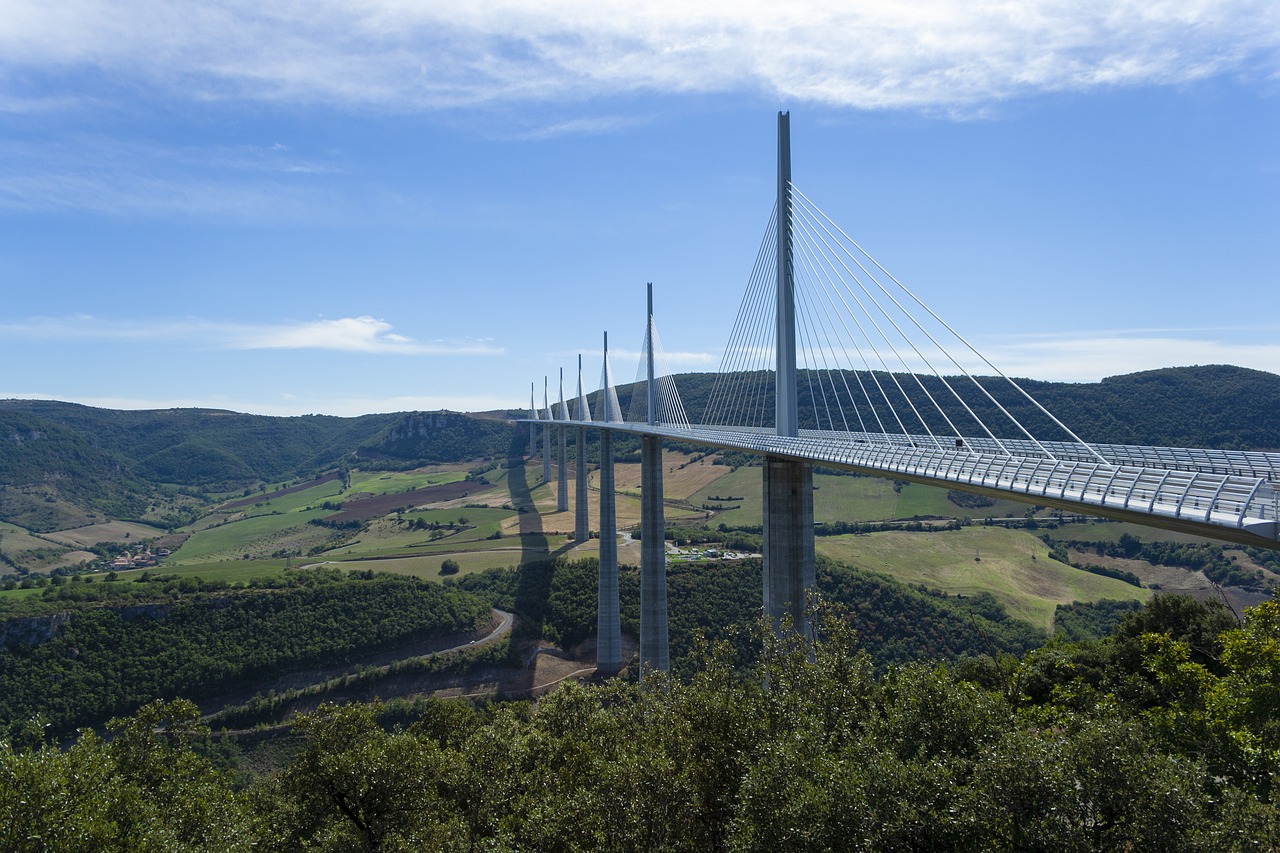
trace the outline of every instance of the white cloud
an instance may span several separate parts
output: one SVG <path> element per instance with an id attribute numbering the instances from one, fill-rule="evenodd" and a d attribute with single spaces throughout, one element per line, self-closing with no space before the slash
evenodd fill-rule
<path id="1" fill-rule="evenodd" d="M 962 3 L 951 0 L 868 0 L 864 2 L 721 0 L 675 5 L 666 0 L 633 0 L 625 5 L 587 0 L 494 0 L 482 3 L 320 0 L 304 4 L 265 4 L 236 0 L 177 2 L 152 0 L 91 0 L 54 4 L 33 0 L 12 0 L 0 21 L 0 69 L 12 82 L 28 69 L 78 80 L 85 73 L 143 83 L 183 97 L 305 101 L 410 109 L 588 98 L 629 92 L 753 92 L 771 98 L 865 108 L 901 107 L 964 108 L 1027 93 L 1135 84 L 1173 84 L 1225 73 L 1274 79 L 1280 54 L 1280 5 L 1271 0 L 1038 0 Z M 11 93 L 0 100 L 14 110 L 21 98 Z"/>
<path id="2" fill-rule="evenodd" d="M 247 324 L 191 319 L 133 321 L 95 318 L 86 314 L 67 317 L 40 317 L 0 325 L 0 335 L 10 339 L 49 341 L 114 341 L 129 342 L 168 341 L 212 348 L 243 350 L 272 349 L 312 349 L 373 354 L 426 355 L 501 355 L 504 349 L 487 339 L 463 339 L 420 341 L 394 332 L 390 323 L 367 316 L 314 321 L 303 323 Z"/>

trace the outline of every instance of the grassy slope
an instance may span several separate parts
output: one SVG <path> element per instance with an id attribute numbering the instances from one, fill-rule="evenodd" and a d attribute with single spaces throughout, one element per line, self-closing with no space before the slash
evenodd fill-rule
<path id="1" fill-rule="evenodd" d="M 818 552 L 861 569 L 886 573 L 907 584 L 920 584 L 954 594 L 972 594 L 988 590 L 1005 605 L 1011 615 L 1052 631 L 1055 605 L 1075 601 L 1093 601 L 1105 598 L 1147 600 L 1151 592 L 1108 578 L 1084 572 L 1049 559 L 1045 545 L 1029 532 L 991 527 L 971 527 L 960 530 L 936 533 L 881 532 L 858 536 L 822 537 L 817 540 Z"/>
<path id="2" fill-rule="evenodd" d="M 97 555 L 80 549 L 84 543 L 60 539 L 61 534 L 36 534 L 16 525 L 0 522 L 0 553 L 6 560 L 0 562 L 0 575 L 9 574 L 16 571 L 7 561 L 11 561 L 30 571 L 46 572 L 65 567 L 73 567 L 95 559 Z"/>

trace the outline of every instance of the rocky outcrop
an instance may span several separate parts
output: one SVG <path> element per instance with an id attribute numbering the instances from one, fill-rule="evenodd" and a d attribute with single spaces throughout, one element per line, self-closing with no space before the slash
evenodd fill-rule
<path id="1" fill-rule="evenodd" d="M 15 618 L 0 622 L 0 646 L 37 645 L 54 637 L 76 616 L 75 610 L 50 615 Z M 153 602 L 115 606 L 104 608 L 115 613 L 124 621 L 133 621 L 163 618 L 172 612 L 175 604 L 168 602 Z M 205 600 L 206 605 L 217 607 L 225 606 L 225 597 Z"/>
<path id="2" fill-rule="evenodd" d="M 45 616 L 17 618 L 0 623 L 0 646 L 17 645 L 35 645 L 54 637 L 72 617 L 72 613 L 59 613 Z"/>

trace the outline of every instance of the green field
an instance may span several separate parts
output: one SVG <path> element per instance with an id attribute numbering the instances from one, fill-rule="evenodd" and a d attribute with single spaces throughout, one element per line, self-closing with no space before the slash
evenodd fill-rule
<path id="1" fill-rule="evenodd" d="M 1027 511 L 1028 505 L 1000 499 L 991 507 L 972 509 L 960 507 L 948 500 L 946 490 L 910 483 L 895 491 L 893 481 L 878 477 L 859 477 L 815 474 L 814 519 L 822 523 L 876 521 L 911 518 L 918 516 L 938 516 L 955 518 L 1020 517 Z M 728 474 L 691 496 L 690 501 L 697 507 L 705 503 L 736 506 L 740 508 L 718 512 L 712 525 L 722 523 L 732 526 L 760 525 L 762 513 L 761 468 L 743 467 Z M 716 502 L 708 499 L 712 496 L 742 498 L 738 500 Z"/>
<path id="2" fill-rule="evenodd" d="M 274 495 L 270 492 L 255 497 L 255 503 L 234 508 L 231 513 L 243 513 L 247 515 L 267 514 L 274 511 L 281 512 L 295 511 L 304 507 L 326 501 L 341 501 L 349 497 L 349 493 L 343 494 L 339 480 L 331 480 L 301 491 L 286 494 Z"/>
<path id="3" fill-rule="evenodd" d="M 262 494 L 254 503 L 191 525 L 192 536 L 165 566 L 195 565 L 243 558 L 246 553 L 255 560 L 285 551 L 306 553 L 338 535 L 331 529 L 307 523 L 333 514 L 333 510 L 317 508 L 324 502 L 340 503 L 354 494 L 395 494 L 465 479 L 465 472 L 430 470 L 388 474 L 384 472 L 353 473 L 351 490 L 342 491 L 340 481 L 332 480 L 301 491 L 284 495 Z M 423 531 L 395 531 L 394 526 L 374 524 L 369 531 L 361 533 L 358 543 L 343 544 L 342 556 L 381 556 L 426 543 L 429 535 Z M 503 519 L 514 514 L 509 511 L 486 509 L 452 509 L 403 513 L 402 518 L 410 522 L 420 517 L 427 521 L 455 521 L 463 515 L 476 527 L 466 539 L 484 538 L 497 530 Z M 430 550 L 442 550 L 432 544 Z"/>
<path id="4" fill-rule="evenodd" d="M 349 493 L 354 494 L 366 493 L 383 494 L 408 491 L 434 485 L 461 481 L 466 479 L 466 472 L 462 470 L 446 470 L 429 469 L 416 471 L 391 473 L 352 471 Z"/>
<path id="5" fill-rule="evenodd" d="M 16 601 L 24 598 L 38 596 L 43 594 L 44 589 L 36 587 L 25 589 L 17 588 L 10 590 L 0 590 L 0 603 L 8 601 Z"/>
<path id="6" fill-rule="evenodd" d="M 373 570 L 413 576 L 431 580 L 441 579 L 440 568 L 444 559 L 451 559 L 459 564 L 459 572 L 452 577 L 457 577 L 491 568 L 502 568 L 520 565 L 523 557 L 527 559 L 546 559 L 548 551 L 528 553 L 517 547 L 510 547 L 506 549 L 493 549 L 475 552 L 445 552 L 427 556 L 358 561 L 325 561 L 325 565 L 348 569 Z"/>
<path id="7" fill-rule="evenodd" d="M 956 531 L 918 533 L 891 531 L 868 534 L 817 538 L 817 552 L 861 569 L 889 574 L 903 583 L 919 584 L 953 594 L 973 594 L 987 590 L 1003 603 L 1011 615 L 1052 632 L 1056 604 L 1105 599 L 1129 599 L 1147 601 L 1151 592 L 1114 579 L 1088 573 L 1049 559 L 1045 544 L 1029 532 L 992 527 L 969 527 Z"/>
<path id="8" fill-rule="evenodd" d="M 325 510 L 311 510 L 306 512 L 297 511 L 251 516 L 198 531 L 166 562 L 166 566 L 187 564 L 240 558 L 246 553 L 256 557 L 265 557 L 280 549 L 321 542 L 330 533 L 326 529 L 308 525 L 307 520 L 314 518 L 321 518 L 332 513 Z"/>
<path id="9" fill-rule="evenodd" d="M 149 569 L 126 570 L 118 573 L 120 580 L 132 580 L 147 572 L 153 575 L 176 575 L 180 577 L 197 576 L 210 581 L 222 581 L 228 583 L 240 583 L 256 578 L 268 577 L 283 574 L 288 566 L 299 567 L 300 561 L 296 559 L 290 562 L 284 559 L 255 559 L 253 560 L 230 560 L 193 563 L 186 565 L 172 565 L 168 563 Z"/>

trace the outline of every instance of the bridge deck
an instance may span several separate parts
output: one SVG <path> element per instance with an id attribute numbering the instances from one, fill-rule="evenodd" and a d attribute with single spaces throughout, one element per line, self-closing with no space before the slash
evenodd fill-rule
<path id="1" fill-rule="evenodd" d="M 1280 485 L 1280 453 L 1114 444 L 1088 444 L 1089 448 L 1107 461 L 1119 465 L 1178 470 L 1265 479 Z M 1030 458 L 1050 456 L 1061 461 L 1097 462 L 1098 458 L 1076 443 L 1067 442 L 1018 440 L 965 437 L 964 445 L 979 452 L 1000 455 L 1013 454 Z M 838 433 L 857 443 L 873 443 L 923 447 L 955 442 L 944 437 L 935 438 L 928 435 L 891 435 L 851 432 Z"/>
<path id="2" fill-rule="evenodd" d="M 865 473 L 981 493 L 1273 549 L 1280 538 L 1280 454 L 1114 445 L 1093 446 L 1108 462 L 1100 462 L 1077 445 L 1040 444 L 1060 458 L 1050 458 L 1033 442 L 1002 442 L 1010 452 L 1029 455 L 1007 455 L 990 439 L 965 439 L 950 448 L 927 436 L 899 436 L 802 430 L 798 437 L 782 437 L 765 430 L 702 426 L 651 426 L 639 423 L 551 421 L 557 425 L 603 428 L 722 448 L 792 458 Z"/>

